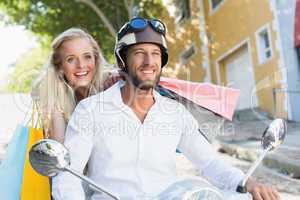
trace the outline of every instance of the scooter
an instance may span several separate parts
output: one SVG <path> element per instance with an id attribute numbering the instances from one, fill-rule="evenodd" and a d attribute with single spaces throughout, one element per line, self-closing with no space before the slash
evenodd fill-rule
<path id="1" fill-rule="evenodd" d="M 166 189 L 159 195 L 150 200 L 220 200 L 251 200 L 252 198 L 250 194 L 246 190 L 245 186 L 247 181 L 261 162 L 268 152 L 276 149 L 283 142 L 287 132 L 287 127 L 286 122 L 282 119 L 274 119 L 264 132 L 261 140 L 263 151 L 257 160 L 245 175 L 244 178 L 238 187 L 236 192 L 220 191 L 205 180 L 200 178 L 195 178 L 179 181 L 173 184 Z M 43 139 L 33 145 L 29 153 L 29 159 L 32 166 L 38 173 L 45 176 L 52 177 L 63 171 L 68 172 L 79 178 L 87 184 L 89 185 L 92 190 L 105 194 L 112 199 L 119 200 L 119 197 L 111 193 L 104 187 L 97 184 L 87 177 L 77 172 L 70 168 L 70 155 L 66 147 L 60 143 L 56 141 L 48 139 Z"/>

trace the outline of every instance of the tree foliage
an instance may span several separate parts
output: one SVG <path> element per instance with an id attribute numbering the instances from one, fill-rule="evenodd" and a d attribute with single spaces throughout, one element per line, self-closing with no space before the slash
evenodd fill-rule
<path id="1" fill-rule="evenodd" d="M 99 43 L 104 54 L 109 61 L 112 61 L 113 50 L 115 39 L 110 33 L 105 25 L 93 9 L 78 0 L 2 0 L 0 3 L 1 8 L 5 11 L 6 14 L 10 16 L 13 22 L 24 25 L 26 28 L 39 35 L 47 35 L 52 38 L 68 28 L 73 27 L 80 27 L 85 29 L 93 35 Z M 124 22 L 128 21 L 129 17 L 128 7 L 128 3 L 132 3 L 134 9 L 139 11 L 139 16 L 146 17 L 158 17 L 162 13 L 164 8 L 160 0 L 144 0 L 140 1 L 134 0 L 129 1 L 125 0 L 113 0 L 109 1 L 103 0 L 89 0 L 92 2 L 101 10 L 114 28 L 116 31 L 120 28 Z"/>
<path id="2" fill-rule="evenodd" d="M 15 69 L 13 73 L 11 74 L 9 78 L 8 91 L 15 92 L 23 92 L 25 93 L 30 92 L 33 80 L 35 80 L 40 73 L 41 69 L 44 65 L 50 51 L 50 48 L 43 45 L 39 45 L 38 47 L 32 49 L 20 57 L 15 64 Z"/>

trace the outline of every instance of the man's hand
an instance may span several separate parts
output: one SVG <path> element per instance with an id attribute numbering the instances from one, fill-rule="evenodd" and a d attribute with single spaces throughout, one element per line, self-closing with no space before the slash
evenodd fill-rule
<path id="1" fill-rule="evenodd" d="M 252 195 L 253 199 L 254 200 L 280 200 L 280 198 L 279 194 L 276 189 L 272 188 L 257 182 L 252 179 L 249 179 L 246 184 L 246 188 L 248 192 Z"/>

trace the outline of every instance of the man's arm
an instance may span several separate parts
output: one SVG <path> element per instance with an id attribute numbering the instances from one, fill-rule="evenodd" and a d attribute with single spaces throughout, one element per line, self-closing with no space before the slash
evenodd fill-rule
<path id="1" fill-rule="evenodd" d="M 244 175 L 242 171 L 238 169 L 231 166 L 222 160 L 218 153 L 214 150 L 212 146 L 203 136 L 198 130 L 199 129 L 197 121 L 194 118 L 186 109 L 182 115 L 183 127 L 182 131 L 183 131 L 180 143 L 178 147 L 189 160 L 200 170 L 202 175 L 215 185 L 221 189 L 230 190 L 235 190 L 239 183 L 242 179 Z"/>
<path id="2" fill-rule="evenodd" d="M 92 144 L 92 139 L 93 121 L 90 116 L 86 109 L 80 104 L 76 108 L 71 118 L 67 127 L 64 144 L 70 152 L 71 162 L 71 168 L 78 172 L 83 173 L 84 168 L 87 163 L 92 150 L 93 142 Z M 81 180 L 67 172 L 62 172 L 55 176 L 52 180 L 52 194 L 55 200 L 84 200 L 85 198 L 84 189 L 83 191 Z"/>
<path id="3" fill-rule="evenodd" d="M 203 135 L 198 132 L 198 124 L 191 114 L 186 111 L 186 114 L 183 115 L 184 120 L 185 132 L 182 137 L 179 145 L 179 149 L 201 170 L 203 176 L 210 180 L 213 184 L 222 189 L 235 191 L 238 185 L 242 180 L 245 174 L 240 170 L 236 168 L 229 165 L 221 160 L 217 153 L 203 136 Z M 249 179 L 246 184 L 246 190 L 253 196 L 253 200 L 279 200 L 280 196 L 276 190 L 272 188 L 257 182 L 252 179 Z"/>

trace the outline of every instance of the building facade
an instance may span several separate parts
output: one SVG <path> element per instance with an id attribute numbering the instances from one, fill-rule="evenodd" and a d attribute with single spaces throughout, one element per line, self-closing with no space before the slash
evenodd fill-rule
<path id="1" fill-rule="evenodd" d="M 298 1 L 290 0 L 285 1 L 279 0 L 253 0 L 249 1 L 223 0 L 170 0 L 165 2 L 168 12 L 163 18 L 167 25 L 169 35 L 168 40 L 170 52 L 170 61 L 165 75 L 174 76 L 183 79 L 199 82 L 211 82 L 216 84 L 240 89 L 241 94 L 237 110 L 257 108 L 267 112 L 272 117 L 281 117 L 292 120 L 300 121 L 300 92 L 299 85 L 300 81 L 298 57 L 294 42 L 296 5 Z"/>

